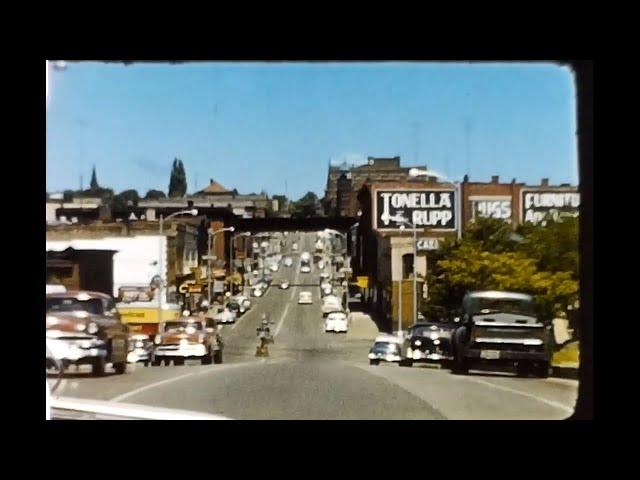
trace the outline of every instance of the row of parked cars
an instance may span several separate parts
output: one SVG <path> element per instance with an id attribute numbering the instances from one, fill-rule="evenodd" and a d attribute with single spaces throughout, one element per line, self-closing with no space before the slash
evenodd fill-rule
<path id="1" fill-rule="evenodd" d="M 467 292 L 462 303 L 461 315 L 449 321 L 421 321 L 410 327 L 405 337 L 382 335 L 376 339 L 368 354 L 370 364 L 377 365 L 381 362 L 396 362 L 401 366 L 410 366 L 418 362 L 435 362 L 451 368 L 454 373 L 467 374 L 471 368 L 496 367 L 514 368 L 520 376 L 535 376 L 544 378 L 549 375 L 552 350 L 551 326 L 536 316 L 533 297 L 524 293 L 496 291 Z"/>

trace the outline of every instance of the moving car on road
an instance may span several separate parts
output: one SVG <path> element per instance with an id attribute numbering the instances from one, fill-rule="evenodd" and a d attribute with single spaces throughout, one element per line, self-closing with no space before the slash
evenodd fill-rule
<path id="1" fill-rule="evenodd" d="M 467 374 L 470 368 L 480 365 L 515 366 L 519 375 L 526 376 L 531 373 L 539 377 L 547 377 L 549 373 L 551 354 L 551 327 L 540 321 L 536 316 L 533 297 L 527 294 L 501 291 L 477 291 L 467 293 L 463 299 L 461 325 L 456 328 L 453 334 L 453 351 L 455 358 L 453 369 L 454 373 Z"/>
<path id="2" fill-rule="evenodd" d="M 161 325 L 161 333 L 157 334 L 154 340 L 155 348 L 152 364 L 157 367 L 163 359 L 167 366 L 172 359 L 175 365 L 183 365 L 186 359 L 200 359 L 202 364 L 222 363 L 222 356 L 223 344 L 214 319 L 210 317 L 206 318 L 191 316 L 183 317 L 175 321 L 166 322 Z"/>
<path id="3" fill-rule="evenodd" d="M 312 298 L 312 293 L 308 291 L 303 291 L 299 293 L 298 304 L 311 304 L 313 303 Z"/>
<path id="4" fill-rule="evenodd" d="M 148 366 L 152 358 L 154 346 L 152 341 L 148 334 L 134 334 L 129 336 L 129 351 L 127 359 L 128 363 L 134 363 L 143 362 L 144 366 Z"/>
<path id="5" fill-rule="evenodd" d="M 321 295 L 324 297 L 332 294 L 333 293 L 333 289 L 332 285 L 328 282 L 324 282 L 320 284 Z"/>
<path id="6" fill-rule="evenodd" d="M 219 324 L 235 323 L 236 319 L 236 313 L 225 307 L 218 305 L 209 310 L 208 314 Z"/>
<path id="7" fill-rule="evenodd" d="M 454 325 L 450 324 L 435 322 L 420 322 L 411 326 L 408 331 L 407 335 L 404 339 L 401 350 L 402 358 L 399 363 L 402 366 L 406 366 L 411 367 L 414 362 L 441 362 L 453 359 L 451 349 L 451 335 Z"/>
<path id="8" fill-rule="evenodd" d="M 69 291 L 46 295 L 46 343 L 54 358 L 47 359 L 48 365 L 54 359 L 59 361 L 63 366 L 87 364 L 91 365 L 93 376 L 103 376 L 107 363 L 111 363 L 116 373 L 121 374 L 126 371 L 127 360 L 129 349 L 129 328 L 122 323 L 113 298 L 105 293 L 85 291 Z"/>
<path id="9" fill-rule="evenodd" d="M 370 350 L 368 356 L 370 365 L 378 365 L 380 361 L 391 362 L 400 362 L 401 358 L 401 354 L 402 340 L 396 336 L 388 335 L 381 335 L 376 338 L 373 345 Z"/>
<path id="10" fill-rule="evenodd" d="M 294 242 L 292 245 L 292 249 L 293 251 L 297 251 L 298 249 L 298 243 Z"/>
<path id="11" fill-rule="evenodd" d="M 325 320 L 325 332 L 347 333 L 348 329 L 348 319 L 347 315 L 343 310 L 329 312 Z"/>
<path id="12" fill-rule="evenodd" d="M 289 282 L 285 280 L 280 283 L 280 289 L 285 290 L 289 288 Z"/>
<path id="13" fill-rule="evenodd" d="M 286 257 L 285 259 L 284 257 L 283 263 L 285 267 L 290 267 L 293 265 L 293 261 L 291 257 Z"/>
<path id="14" fill-rule="evenodd" d="M 246 296 L 242 295 L 238 295 L 230 298 L 228 302 L 227 307 L 238 316 L 243 314 L 251 308 L 251 302 Z"/>
<path id="15" fill-rule="evenodd" d="M 342 302 L 337 296 L 333 295 L 329 295 L 324 297 L 321 309 L 323 316 L 326 317 L 329 313 L 339 311 L 343 311 Z"/>

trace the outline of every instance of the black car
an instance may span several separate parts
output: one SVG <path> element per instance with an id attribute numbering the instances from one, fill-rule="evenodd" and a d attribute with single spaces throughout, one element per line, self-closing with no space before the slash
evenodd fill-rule
<path id="1" fill-rule="evenodd" d="M 424 363 L 449 361 L 453 359 L 451 344 L 451 336 L 455 326 L 453 323 L 445 322 L 436 322 L 426 321 L 417 323 L 410 327 L 402 345 L 401 354 L 400 366 L 412 366 L 414 362 L 426 362 Z"/>

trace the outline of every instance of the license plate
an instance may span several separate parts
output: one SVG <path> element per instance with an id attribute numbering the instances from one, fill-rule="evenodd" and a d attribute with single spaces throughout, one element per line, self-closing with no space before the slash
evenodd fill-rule
<path id="1" fill-rule="evenodd" d="M 487 359 L 499 359 L 500 357 L 500 351 L 496 350 L 482 350 L 480 353 L 480 358 Z"/>

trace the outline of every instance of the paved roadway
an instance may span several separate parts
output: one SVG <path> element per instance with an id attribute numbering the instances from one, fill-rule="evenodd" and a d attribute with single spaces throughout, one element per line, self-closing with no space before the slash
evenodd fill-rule
<path id="1" fill-rule="evenodd" d="M 392 364 L 368 365 L 367 354 L 376 333 L 373 323 L 365 319 L 357 321 L 346 335 L 325 333 L 319 306 L 319 272 L 316 267 L 310 274 L 301 274 L 295 261 L 292 268 L 282 267 L 274 276 L 273 285 L 261 299 L 252 298 L 253 308 L 233 325 L 224 325 L 222 332 L 225 343 L 224 364 L 203 366 L 195 362 L 180 366 L 145 367 L 140 364 L 129 366 L 128 374 L 91 378 L 85 370 L 67 374 L 56 393 L 63 396 L 109 400 L 218 414 L 237 419 L 562 419 L 571 415 L 577 395 L 577 381 L 558 379 L 517 378 L 506 374 L 475 373 L 469 376 L 452 375 L 449 371 L 427 366 L 404 368 Z M 275 343 L 271 345 L 269 358 L 254 357 L 257 344 L 256 331 L 264 311 L 275 321 Z M 313 293 L 314 305 L 297 305 L 297 295 L 305 289 Z M 315 234 L 301 234 L 300 249 L 312 252 Z M 288 278 L 292 285 L 287 291 L 278 289 L 279 279 Z"/>

